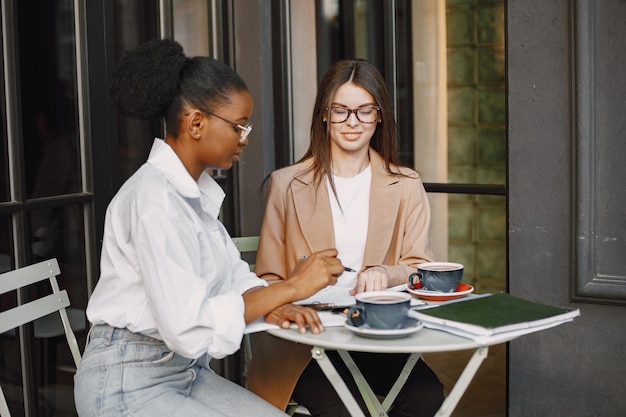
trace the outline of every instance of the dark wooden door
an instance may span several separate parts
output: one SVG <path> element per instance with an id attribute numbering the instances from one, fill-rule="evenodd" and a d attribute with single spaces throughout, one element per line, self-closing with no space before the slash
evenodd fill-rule
<path id="1" fill-rule="evenodd" d="M 572 323 L 521 338 L 509 345 L 509 416 L 622 416 L 626 407 L 623 382 L 626 372 L 626 196 L 624 159 L 626 154 L 624 106 L 626 93 L 626 4 L 622 1 L 564 0 L 507 1 L 509 189 L 509 276 L 511 293 L 543 302 L 579 308 L 582 315 Z"/>

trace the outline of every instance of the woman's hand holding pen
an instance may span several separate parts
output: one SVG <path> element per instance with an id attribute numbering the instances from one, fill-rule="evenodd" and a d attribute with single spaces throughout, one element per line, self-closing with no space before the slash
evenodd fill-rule
<path id="1" fill-rule="evenodd" d="M 327 286 L 335 284 L 339 275 L 343 272 L 344 268 L 337 256 L 337 251 L 333 248 L 302 257 L 294 269 L 290 278 L 280 284 L 291 287 L 292 301 L 296 301 L 307 297 Z M 283 328 L 288 328 L 292 322 L 298 326 L 298 330 L 303 334 L 308 326 L 313 333 L 319 333 L 323 331 L 321 321 L 316 311 L 310 308 L 289 303 L 276 308 L 265 316 L 265 321 L 279 326 Z"/>
<path id="2" fill-rule="evenodd" d="M 245 306 L 245 318 L 246 324 L 263 315 L 268 323 L 276 324 L 282 327 L 288 326 L 292 321 L 297 324 L 301 332 L 306 330 L 307 324 L 315 332 L 322 331 L 321 323 L 315 310 L 300 306 L 292 306 L 292 302 L 306 298 L 323 288 L 336 283 L 339 275 L 343 272 L 344 268 L 337 256 L 337 249 L 328 249 L 311 254 L 299 262 L 294 269 L 290 278 L 276 283 L 267 287 L 254 287 L 243 294 Z"/>
<path id="3" fill-rule="evenodd" d="M 295 292 L 294 297 L 294 301 L 305 298 L 324 288 L 329 285 L 335 285 L 337 278 L 345 269 L 337 257 L 337 250 L 332 248 L 316 252 L 308 256 L 303 256 L 294 269 L 290 277 L 285 283 L 292 284 Z"/>

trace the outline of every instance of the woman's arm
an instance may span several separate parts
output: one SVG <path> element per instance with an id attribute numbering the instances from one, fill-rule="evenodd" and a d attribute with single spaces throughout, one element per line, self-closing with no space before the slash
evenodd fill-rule
<path id="1" fill-rule="evenodd" d="M 289 305 L 294 301 L 305 298 L 325 287 L 336 283 L 337 278 L 343 271 L 343 266 L 337 257 L 337 249 L 328 249 L 313 254 L 307 259 L 302 261 L 297 265 L 290 278 L 266 287 L 259 287 L 249 290 L 243 295 L 245 306 L 245 321 L 249 323 L 261 316 L 270 315 L 268 322 L 272 322 L 283 327 L 293 321 L 298 325 L 302 332 L 307 324 L 315 332 L 319 331 L 320 323 L 317 314 L 312 310 L 297 306 Z"/>

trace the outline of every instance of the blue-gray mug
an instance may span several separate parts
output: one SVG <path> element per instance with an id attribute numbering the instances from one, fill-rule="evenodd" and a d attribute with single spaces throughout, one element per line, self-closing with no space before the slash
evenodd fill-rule
<path id="1" fill-rule="evenodd" d="M 422 289 L 447 293 L 455 291 L 463 277 L 464 266 L 460 263 L 446 262 L 430 262 L 417 264 L 417 272 L 410 275 L 408 282 L 409 288 L 416 289 Z"/>
<path id="2" fill-rule="evenodd" d="M 356 327 L 366 327 L 374 329 L 400 329 L 406 324 L 412 295 L 404 292 L 380 291 L 372 291 L 360 293 L 356 295 L 356 304 L 350 307 L 347 314 L 347 321 L 348 325 Z"/>

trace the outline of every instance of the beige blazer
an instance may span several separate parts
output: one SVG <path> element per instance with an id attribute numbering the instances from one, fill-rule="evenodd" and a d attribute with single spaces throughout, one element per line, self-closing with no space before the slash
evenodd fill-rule
<path id="1" fill-rule="evenodd" d="M 255 270 L 260 277 L 270 279 L 287 279 L 301 256 L 335 246 L 334 231 L 328 192 L 324 180 L 317 188 L 314 183 L 312 171 L 307 171 L 312 162 L 308 160 L 301 163 L 272 172 L 268 190 L 266 210 L 261 230 Z M 385 268 L 392 286 L 405 282 L 410 274 L 414 272 L 418 263 L 434 260 L 428 237 L 430 218 L 430 208 L 424 187 L 417 172 L 407 168 L 399 168 L 405 176 L 393 175 L 385 172 L 383 159 L 374 150 L 369 149 L 372 175 L 369 209 L 369 222 L 362 271 L 375 266 Z M 311 359 L 310 347 L 280 340 L 268 335 L 259 335 L 247 373 L 248 388 L 280 409 L 285 409 L 300 375 Z"/>

